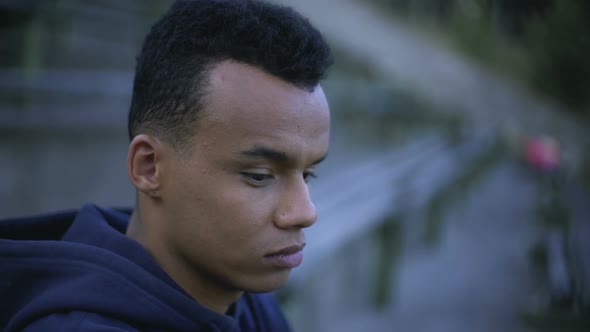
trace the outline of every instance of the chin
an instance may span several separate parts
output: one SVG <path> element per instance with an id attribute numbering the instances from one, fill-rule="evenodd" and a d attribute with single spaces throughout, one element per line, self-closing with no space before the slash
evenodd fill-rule
<path id="1" fill-rule="evenodd" d="M 248 283 L 244 289 L 245 291 L 255 293 L 265 293 L 274 291 L 286 285 L 288 281 L 290 273 L 290 269 L 285 271 L 275 272 L 269 275 L 263 277 L 257 278 Z"/>

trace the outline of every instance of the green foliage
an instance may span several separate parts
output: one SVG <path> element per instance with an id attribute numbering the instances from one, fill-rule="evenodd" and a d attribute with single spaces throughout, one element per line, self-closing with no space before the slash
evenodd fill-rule
<path id="1" fill-rule="evenodd" d="M 496 167 L 506 156 L 505 147 L 499 140 L 482 151 L 474 160 L 469 162 L 455 178 L 437 192 L 426 206 L 426 227 L 424 235 L 425 242 L 429 244 L 435 244 L 438 242 L 443 226 L 444 217 L 449 208 L 453 206 L 463 198 L 470 193 L 472 189 L 476 188 L 478 183 Z"/>
<path id="2" fill-rule="evenodd" d="M 565 232 L 568 232 L 570 221 L 570 211 L 568 207 L 567 200 L 564 191 L 564 181 L 559 175 L 553 174 L 538 174 L 539 195 L 536 207 L 538 219 L 543 226 L 548 228 L 559 229 Z"/>
<path id="3" fill-rule="evenodd" d="M 587 19 L 583 5 L 579 0 L 571 0 L 567 1 L 559 1 L 554 10 L 543 19 L 539 19 L 531 23 L 529 27 L 528 41 L 530 50 L 530 59 L 532 68 L 531 77 L 533 84 L 542 91 L 557 98 L 576 110 L 581 111 L 590 103 L 590 23 Z"/>
<path id="4" fill-rule="evenodd" d="M 525 324 L 536 331 L 549 332 L 585 332 L 590 331 L 590 314 L 574 313 L 567 311 L 563 311 L 555 310 L 547 313 L 526 314 L 521 317 Z"/>
<path id="5" fill-rule="evenodd" d="M 392 289 L 394 285 L 394 278 L 396 270 L 402 251 L 402 230 L 403 224 L 402 220 L 399 216 L 389 215 L 376 231 L 375 237 L 379 242 L 378 264 L 376 264 L 377 271 L 376 273 L 374 303 L 376 309 L 381 310 L 390 304 Z"/>
<path id="6" fill-rule="evenodd" d="M 443 36 L 462 51 L 516 79 L 523 81 L 539 91 L 560 101 L 572 110 L 590 116 L 590 21 L 588 17 L 590 10 L 590 2 L 586 0 L 475 0 L 468 1 L 448 0 L 371 0 L 387 12 L 426 25 L 435 25 L 429 29 L 441 31 Z"/>
<path id="7" fill-rule="evenodd" d="M 521 50 L 513 45 L 508 38 L 499 34 L 489 22 L 480 18 L 470 18 L 459 15 L 455 15 L 448 20 L 448 32 L 452 37 L 451 39 L 460 51 L 470 55 L 496 69 L 502 70 L 514 78 L 521 79 L 528 74 L 528 64 L 522 54 Z"/>

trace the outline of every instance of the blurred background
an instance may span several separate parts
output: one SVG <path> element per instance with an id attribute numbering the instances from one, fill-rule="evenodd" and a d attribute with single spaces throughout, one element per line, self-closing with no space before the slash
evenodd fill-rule
<path id="1" fill-rule="evenodd" d="M 324 86 L 334 115 L 331 154 L 311 186 L 321 219 L 307 233 L 308 243 L 304 265 L 294 271 L 290 284 L 277 293 L 296 331 L 590 331 L 590 131 L 590 2 L 580 0 L 280 0 L 307 15 L 331 43 L 337 60 Z M 171 1 L 145 0 L 0 0 L 0 218 L 80 207 L 85 201 L 111 206 L 128 206 L 134 203 L 134 192 L 126 176 L 126 117 L 129 105 L 135 57 L 150 26 L 165 10 Z"/>

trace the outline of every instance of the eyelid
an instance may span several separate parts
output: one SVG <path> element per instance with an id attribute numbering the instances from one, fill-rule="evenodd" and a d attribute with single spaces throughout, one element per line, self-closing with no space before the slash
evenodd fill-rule
<path id="1" fill-rule="evenodd" d="M 257 186 L 257 187 L 264 186 L 269 181 L 274 179 L 274 175 L 273 174 L 257 171 L 243 171 L 245 172 L 240 172 L 241 175 L 246 178 L 246 179 L 250 185 Z M 255 177 L 260 177 L 264 178 L 260 180 L 259 179 L 255 179 Z"/>
<path id="2" fill-rule="evenodd" d="M 303 172 L 303 175 L 305 182 L 309 182 L 310 180 L 310 178 L 312 178 L 314 179 L 318 177 L 314 170 L 312 168 L 311 170 L 307 170 Z"/>

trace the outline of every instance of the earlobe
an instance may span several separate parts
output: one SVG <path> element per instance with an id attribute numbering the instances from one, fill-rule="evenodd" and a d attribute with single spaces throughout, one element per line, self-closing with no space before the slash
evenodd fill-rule
<path id="1" fill-rule="evenodd" d="M 161 151 L 161 144 L 159 140 L 151 135 L 141 134 L 135 137 L 131 142 L 129 147 L 127 163 L 128 175 L 135 187 L 140 191 L 151 197 L 156 198 L 160 197 L 160 180 L 159 175 Z"/>

